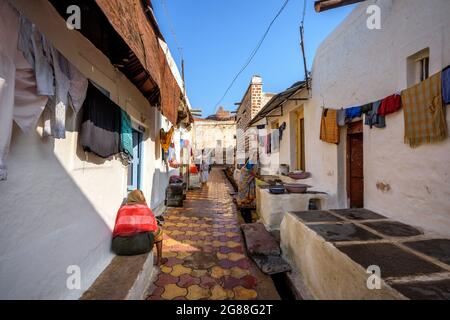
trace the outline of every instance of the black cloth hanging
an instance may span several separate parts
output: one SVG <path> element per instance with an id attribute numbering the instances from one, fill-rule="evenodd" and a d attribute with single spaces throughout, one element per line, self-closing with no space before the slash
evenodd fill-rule
<path id="1" fill-rule="evenodd" d="M 92 152 L 103 158 L 108 158 L 119 153 L 120 149 L 121 119 L 121 108 L 112 101 L 90 82 L 86 99 L 83 105 L 83 114 L 80 137 L 80 143 L 85 151 Z"/>

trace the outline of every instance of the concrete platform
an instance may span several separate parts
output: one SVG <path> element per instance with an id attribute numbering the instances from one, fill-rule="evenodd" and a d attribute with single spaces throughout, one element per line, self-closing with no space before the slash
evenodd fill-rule
<path id="1" fill-rule="evenodd" d="M 316 200 L 319 204 L 319 209 L 327 209 L 329 196 L 326 194 L 313 192 L 302 194 L 291 194 L 287 193 L 278 195 L 272 194 L 264 187 L 257 187 L 256 196 L 257 194 L 257 212 L 261 218 L 261 222 L 265 225 L 266 229 L 270 231 L 280 229 L 280 225 L 286 212 L 299 211 L 305 211 L 309 210 L 309 206 L 310 200 Z"/>
<path id="2" fill-rule="evenodd" d="M 420 241 L 412 242 L 408 242 L 404 243 L 404 245 L 421 253 L 432 257 L 437 259 L 445 264 L 450 265 L 450 239 L 433 239 L 431 240 Z"/>
<path id="3" fill-rule="evenodd" d="M 450 300 L 450 280 L 440 280 L 442 281 L 423 282 L 409 283 L 403 284 L 393 285 L 393 287 L 405 296 L 413 300 Z"/>
<path id="4" fill-rule="evenodd" d="M 294 266 L 303 284 L 315 299 L 335 299 L 354 300 L 377 299 L 447 299 L 450 295 L 450 265 L 448 264 L 450 255 L 450 240 L 442 239 L 427 239 L 420 230 L 388 219 L 376 213 L 366 210 L 351 209 L 347 210 L 313 211 L 305 212 L 288 212 L 281 223 L 281 245 L 284 257 Z M 368 272 L 368 266 L 378 266 L 381 271 L 381 288 L 373 290 L 368 288 L 367 281 L 372 274 Z"/>
<path id="5" fill-rule="evenodd" d="M 407 237 L 418 236 L 423 234 L 423 232 L 413 227 L 398 222 L 392 221 L 378 221 L 376 222 L 370 222 L 364 223 L 364 225 L 384 235 L 392 237 Z"/>

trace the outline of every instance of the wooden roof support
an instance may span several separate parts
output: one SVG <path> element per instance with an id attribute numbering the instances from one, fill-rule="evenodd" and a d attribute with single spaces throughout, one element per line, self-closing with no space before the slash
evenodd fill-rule
<path id="1" fill-rule="evenodd" d="M 314 2 L 316 3 L 314 4 L 316 12 L 322 12 L 324 11 L 333 9 L 344 6 L 365 1 L 366 0 L 319 0 Z"/>

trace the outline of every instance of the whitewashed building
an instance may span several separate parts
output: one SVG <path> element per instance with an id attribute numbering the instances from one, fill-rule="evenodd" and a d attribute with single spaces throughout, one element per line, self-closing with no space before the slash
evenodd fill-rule
<path id="1" fill-rule="evenodd" d="M 295 92 L 287 91 L 279 95 L 282 99 L 268 103 L 251 122 L 252 127 L 263 124 L 273 128 L 284 123 L 287 127 L 280 142 L 280 151 L 268 173 L 275 174 L 279 168 L 278 164 L 288 164 L 292 170 L 305 170 L 312 173 L 312 178 L 305 181 L 317 190 L 326 192 L 330 195 L 329 208 L 347 208 L 352 206 L 352 197 L 349 188 L 348 142 L 351 134 L 347 126 L 340 129 L 340 144 L 325 143 L 319 139 L 323 108 L 336 109 L 365 105 L 399 92 L 420 82 L 422 77 L 430 76 L 442 70 L 450 64 L 450 2 L 446 0 L 370 0 L 361 2 L 321 45 L 317 51 L 312 68 L 310 91 L 304 86 Z M 362 131 L 354 132 L 360 139 L 363 174 L 363 197 L 364 207 L 396 220 L 418 227 L 431 236 L 450 237 L 450 138 L 438 143 L 412 148 L 404 142 L 404 111 L 386 116 L 386 129 L 377 129 L 362 125 Z M 379 7 L 381 30 L 373 27 L 373 6 Z M 282 94 L 289 94 L 284 100 Z"/>
<path id="2" fill-rule="evenodd" d="M 14 124 L 7 162 L 8 172 L 7 180 L 0 183 L 0 299 L 78 299 L 111 261 L 114 256 L 110 249 L 112 233 L 117 211 L 128 191 L 135 188 L 142 189 L 152 210 L 157 213 L 164 211 L 165 189 L 170 175 L 168 165 L 163 161 L 160 140 L 160 128 L 167 130 L 174 125 L 183 127 L 188 124 L 190 117 L 184 124 L 177 119 L 177 113 L 190 112 L 179 109 L 182 89 L 177 81 L 179 77 L 175 64 L 166 56 L 170 55 L 154 20 L 140 1 L 83 1 L 75 2 L 81 6 L 81 30 L 69 30 L 66 25 L 66 9 L 73 1 L 21 0 L 0 0 L 2 10 L 10 4 L 19 15 L 31 21 L 53 46 L 86 77 L 109 95 L 110 99 L 130 115 L 135 137 L 135 156 L 132 164 L 127 165 L 117 156 L 104 159 L 83 150 L 79 141 L 80 118 L 68 110 L 66 121 L 66 139 L 44 138 L 42 120 L 30 134 L 25 134 Z M 128 36 L 125 26 L 121 27 L 116 10 L 122 9 L 127 6 L 126 13 L 133 15 L 132 27 L 143 29 L 144 41 L 155 39 L 144 47 L 137 48 Z M 66 287 L 66 281 L 70 274 L 70 266 L 77 266 L 81 272 L 81 287 L 73 289 Z M 101 45 L 108 35 L 123 46 L 114 46 L 109 56 L 107 49 Z M 120 61 L 115 61 L 114 53 L 124 49 L 128 56 Z M 161 69 L 168 70 L 164 75 L 159 73 Z M 95 32 L 104 39 L 95 38 Z M 9 40 L 15 41 L 12 33 Z M 173 96 L 168 101 L 165 95 Z"/>

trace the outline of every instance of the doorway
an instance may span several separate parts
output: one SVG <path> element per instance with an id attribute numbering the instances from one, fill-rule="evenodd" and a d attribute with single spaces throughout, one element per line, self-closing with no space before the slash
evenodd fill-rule
<path id="1" fill-rule="evenodd" d="M 143 133 L 139 131 L 133 129 L 132 135 L 133 137 L 133 158 L 132 162 L 128 166 L 128 192 L 138 189 L 142 189 L 142 182 L 143 150 Z"/>
<path id="2" fill-rule="evenodd" d="M 296 169 L 299 170 L 304 171 L 306 170 L 305 159 L 305 130 L 304 115 L 303 106 L 301 109 L 296 112 Z"/>
<path id="3" fill-rule="evenodd" d="M 350 208 L 364 208 L 364 167 L 363 144 L 363 125 L 362 120 L 349 125 L 347 131 L 347 191 Z"/>

